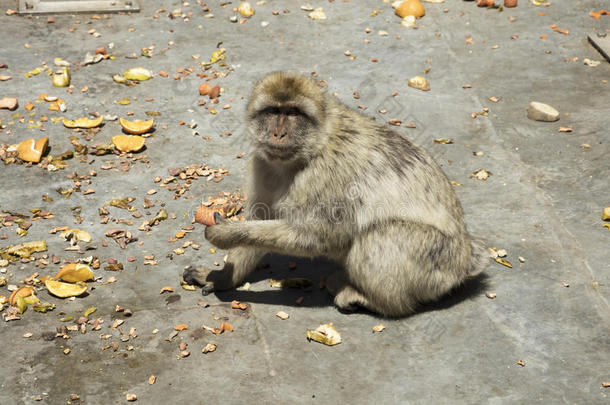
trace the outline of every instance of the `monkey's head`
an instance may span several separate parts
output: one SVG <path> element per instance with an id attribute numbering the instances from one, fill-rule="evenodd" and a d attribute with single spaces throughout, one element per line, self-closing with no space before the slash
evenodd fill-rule
<path id="1" fill-rule="evenodd" d="M 276 72 L 267 76 L 255 86 L 249 101 L 247 108 L 250 135 L 253 139 L 255 150 L 268 160 L 288 162 L 307 161 L 311 159 L 323 145 L 326 139 L 324 124 L 326 121 L 327 109 L 324 92 L 318 87 L 314 81 L 296 73 Z"/>

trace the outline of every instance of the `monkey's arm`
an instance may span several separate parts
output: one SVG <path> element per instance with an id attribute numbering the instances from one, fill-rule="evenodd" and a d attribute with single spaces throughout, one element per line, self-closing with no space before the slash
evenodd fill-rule
<path id="1" fill-rule="evenodd" d="M 310 257 L 319 256 L 330 256 L 349 244 L 351 239 L 348 232 L 341 232 L 338 224 L 324 224 L 316 222 L 310 223 L 288 223 L 280 219 L 274 220 L 256 220 L 241 222 L 232 222 L 224 221 L 206 228 L 205 236 L 208 241 L 217 247 L 223 249 L 228 249 L 240 246 L 254 247 L 273 252 L 286 255 Z M 337 238 L 337 234 L 343 234 L 343 237 Z M 333 238 L 330 237 L 332 231 Z"/>

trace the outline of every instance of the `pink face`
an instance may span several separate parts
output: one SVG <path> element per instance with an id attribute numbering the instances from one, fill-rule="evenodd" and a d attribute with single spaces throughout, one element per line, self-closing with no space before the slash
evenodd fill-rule
<path id="1" fill-rule="evenodd" d="M 267 154 L 272 158 L 277 158 L 283 160 L 287 160 L 293 158 L 303 141 L 303 136 L 302 131 L 310 125 L 308 118 L 303 111 L 296 107 L 284 106 L 279 107 L 268 107 L 261 112 L 263 132 L 259 140 L 265 147 Z"/>

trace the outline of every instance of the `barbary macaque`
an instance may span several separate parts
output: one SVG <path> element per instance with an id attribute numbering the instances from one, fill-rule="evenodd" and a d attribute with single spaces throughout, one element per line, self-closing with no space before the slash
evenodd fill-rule
<path id="1" fill-rule="evenodd" d="M 436 300 L 466 280 L 482 272 L 487 262 L 484 245 L 468 233 L 460 204 L 446 176 L 429 155 L 384 124 L 379 123 L 348 108 L 329 95 L 311 79 L 295 73 L 277 72 L 267 76 L 255 86 L 247 107 L 248 130 L 252 145 L 247 174 L 246 220 L 242 222 L 224 220 L 217 215 L 217 224 L 206 228 L 205 237 L 213 246 L 230 250 L 223 270 L 188 267 L 183 276 L 185 281 L 202 285 L 204 294 L 233 288 L 241 284 L 263 256 L 269 252 L 298 257 L 326 257 L 338 263 L 340 270 L 328 277 L 327 288 L 334 296 L 334 303 L 340 310 L 351 311 L 363 307 L 385 316 L 398 317 L 412 313 L 419 304 Z"/>

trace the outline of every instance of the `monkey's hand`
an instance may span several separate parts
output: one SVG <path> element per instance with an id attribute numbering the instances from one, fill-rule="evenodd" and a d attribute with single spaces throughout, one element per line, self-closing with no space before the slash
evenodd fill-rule
<path id="1" fill-rule="evenodd" d="M 184 281 L 188 284 L 198 285 L 202 286 L 202 295 L 209 295 L 211 292 L 227 290 L 233 288 L 232 277 L 233 270 L 226 265 L 223 270 L 212 270 L 208 268 L 196 268 L 192 266 L 188 266 L 184 271 L 183 276 Z"/>
<path id="2" fill-rule="evenodd" d="M 219 213 L 214 213 L 215 225 L 207 226 L 205 230 L 205 238 L 213 245 L 220 249 L 229 249 L 238 246 L 240 239 L 240 233 L 239 231 L 240 227 L 238 223 L 233 223 L 223 218 Z"/>

